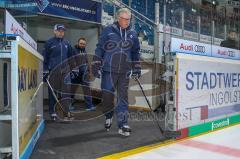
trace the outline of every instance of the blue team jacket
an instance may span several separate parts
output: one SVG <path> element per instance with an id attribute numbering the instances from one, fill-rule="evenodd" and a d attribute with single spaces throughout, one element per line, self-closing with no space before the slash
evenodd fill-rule
<path id="1" fill-rule="evenodd" d="M 61 64 L 62 62 L 70 57 L 74 54 L 73 50 L 69 42 L 68 41 L 61 38 L 58 38 L 54 37 L 50 39 L 45 43 L 45 44 L 43 52 L 44 60 L 44 70 L 50 70 L 54 69 L 57 65 Z"/>
<path id="2" fill-rule="evenodd" d="M 125 73 L 135 68 L 134 65 L 139 67 L 140 53 L 139 55 L 140 46 L 136 31 L 133 30 L 129 27 L 125 29 L 120 28 L 118 23 L 117 22 L 104 28 L 100 36 L 95 53 L 96 57 L 94 58 L 98 57 L 101 60 L 102 64 L 102 70 L 104 71 L 120 73 Z"/>

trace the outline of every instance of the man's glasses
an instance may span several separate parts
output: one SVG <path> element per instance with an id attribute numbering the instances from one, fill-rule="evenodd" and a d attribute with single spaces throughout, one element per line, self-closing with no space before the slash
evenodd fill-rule
<path id="1" fill-rule="evenodd" d="M 129 18 L 119 17 L 124 20 L 129 21 L 132 19 L 130 18 Z"/>

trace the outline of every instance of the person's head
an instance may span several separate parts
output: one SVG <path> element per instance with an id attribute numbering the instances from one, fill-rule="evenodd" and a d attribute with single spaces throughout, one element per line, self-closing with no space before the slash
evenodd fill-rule
<path id="1" fill-rule="evenodd" d="M 82 37 L 78 39 L 78 42 L 77 47 L 81 49 L 84 49 L 86 46 L 86 39 L 83 37 Z"/>
<path id="2" fill-rule="evenodd" d="M 130 24 L 131 16 L 131 11 L 129 9 L 125 8 L 122 8 L 118 10 L 116 14 L 116 16 L 118 23 L 122 29 L 123 29 L 127 28 Z"/>
<path id="3" fill-rule="evenodd" d="M 54 27 L 54 31 L 55 37 L 60 38 L 64 38 L 65 33 L 65 29 L 66 30 L 64 25 L 62 24 L 56 24 Z"/>
<path id="4" fill-rule="evenodd" d="M 228 38 L 230 38 L 232 40 L 236 40 L 237 38 L 237 33 L 235 29 L 230 29 L 228 33 Z"/>

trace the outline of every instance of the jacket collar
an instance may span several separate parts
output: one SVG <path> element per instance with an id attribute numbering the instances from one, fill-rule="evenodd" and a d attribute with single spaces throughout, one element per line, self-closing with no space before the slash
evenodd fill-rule
<path id="1" fill-rule="evenodd" d="M 75 46 L 75 48 L 78 52 L 82 53 L 86 53 L 86 49 L 84 47 L 83 49 L 78 47 L 79 46 Z"/>
<path id="2" fill-rule="evenodd" d="M 64 38 L 57 38 L 55 35 L 54 39 L 58 41 L 63 41 Z"/>
<path id="3" fill-rule="evenodd" d="M 116 32 L 120 33 L 120 26 L 118 22 L 114 22 L 113 24 L 113 28 L 114 28 Z M 130 30 L 130 26 L 129 25 L 126 29 L 126 33 L 127 32 Z M 125 30 L 124 28 L 123 30 Z"/>

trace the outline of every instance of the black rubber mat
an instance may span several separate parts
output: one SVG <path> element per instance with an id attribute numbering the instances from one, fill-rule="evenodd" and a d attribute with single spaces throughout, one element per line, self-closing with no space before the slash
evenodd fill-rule
<path id="1" fill-rule="evenodd" d="M 66 123 L 54 122 L 46 119 L 46 127 L 44 132 L 38 141 L 34 150 L 32 154 L 31 159 L 92 159 L 135 148 L 146 145 L 157 143 L 164 139 L 156 125 L 152 121 L 148 121 L 148 114 L 144 114 L 144 112 L 135 111 L 131 111 L 131 117 L 129 120 L 129 124 L 132 128 L 132 132 L 130 137 L 124 137 L 118 134 L 118 132 L 116 120 L 114 120 L 113 125 L 109 132 L 105 132 L 104 125 L 105 118 L 101 117 L 88 121 L 64 122 Z M 49 116 L 46 114 L 46 118 Z"/>

